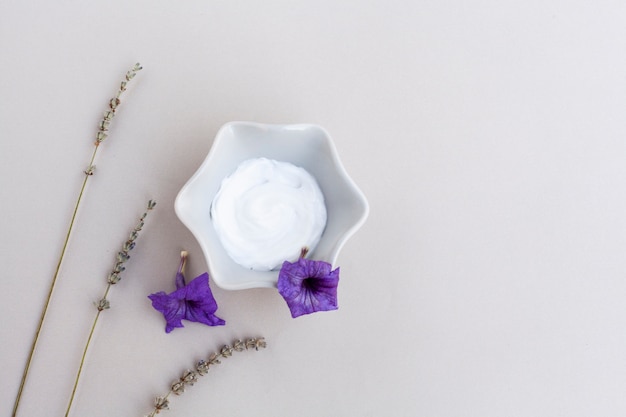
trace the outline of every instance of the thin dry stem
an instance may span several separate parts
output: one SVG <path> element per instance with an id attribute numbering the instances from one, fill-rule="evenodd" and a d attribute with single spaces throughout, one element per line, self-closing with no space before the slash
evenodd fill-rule
<path id="1" fill-rule="evenodd" d="M 60 271 L 68 246 L 69 239 L 73 230 L 78 211 L 85 191 L 88 179 L 94 174 L 95 167 L 94 163 L 100 143 L 107 137 L 106 132 L 115 113 L 115 109 L 111 108 L 105 115 L 99 126 L 93 151 L 87 168 L 84 172 L 85 176 L 76 200 L 69 225 L 63 242 L 61 250 L 49 288 L 48 292 L 36 329 L 27 358 L 12 411 L 12 417 L 16 417 L 19 409 L 20 403 L 28 377 L 34 355 L 47 314 L 52 297 L 59 275 Z M 119 104 L 119 98 L 122 92 L 126 90 L 126 82 L 133 78 L 142 67 L 137 63 L 131 70 L 127 72 L 125 79 L 120 86 L 115 98 L 117 102 L 116 109 Z"/>
<path id="2" fill-rule="evenodd" d="M 173 382 L 167 394 L 155 398 L 154 409 L 145 417 L 154 417 L 162 411 L 169 409 L 169 398 L 172 394 L 179 395 L 183 393 L 186 387 L 194 385 L 198 381 L 198 377 L 206 375 L 210 367 L 221 363 L 219 358 L 225 359 L 231 357 L 234 352 L 241 352 L 245 350 L 258 350 L 266 347 L 266 342 L 263 337 L 246 339 L 245 341 L 235 340 L 232 345 L 225 345 L 217 352 L 211 353 L 208 359 L 199 361 L 196 366 L 195 370 L 186 370 L 179 379 Z"/>
<path id="3" fill-rule="evenodd" d="M 93 335 L 99 319 L 102 312 L 110 307 L 108 296 L 111 286 L 119 282 L 121 271 L 116 273 L 117 281 L 113 282 L 109 276 L 103 297 L 96 303 L 97 311 L 88 336 L 81 358 L 71 394 L 66 411 L 65 417 L 69 416 L 84 365 L 87 353 L 90 346 Z M 119 270 L 121 265 L 127 261 L 130 257 L 127 253 L 134 248 L 135 240 L 138 236 L 138 232 L 142 230 L 147 213 L 155 207 L 156 203 L 151 199 L 147 205 L 147 209 L 140 218 L 138 225 L 131 231 L 131 238 L 124 243 L 122 251 L 118 255 L 118 260 L 113 268 L 114 272 Z"/>

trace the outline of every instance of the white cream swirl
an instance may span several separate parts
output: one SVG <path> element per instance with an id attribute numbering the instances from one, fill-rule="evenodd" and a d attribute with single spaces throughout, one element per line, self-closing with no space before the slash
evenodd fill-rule
<path id="1" fill-rule="evenodd" d="M 279 268 L 283 262 L 296 260 L 305 246 L 312 250 L 318 243 L 326 224 L 327 215 L 323 195 L 314 177 L 305 170 L 290 163 L 262 158 L 256 158 L 243 161 L 232 174 L 224 179 L 211 205 L 211 219 L 218 236 L 225 250 L 236 263 L 253 270 L 266 271 Z"/>

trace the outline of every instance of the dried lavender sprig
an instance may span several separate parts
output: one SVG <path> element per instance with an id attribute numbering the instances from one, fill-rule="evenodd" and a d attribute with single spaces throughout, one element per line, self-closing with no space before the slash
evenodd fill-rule
<path id="1" fill-rule="evenodd" d="M 130 258 L 129 252 L 135 247 L 135 241 L 138 237 L 140 232 L 145 224 L 144 221 L 147 216 L 148 212 L 152 210 L 156 206 L 156 202 L 153 200 L 149 200 L 147 206 L 146 211 L 141 215 L 137 224 L 131 232 L 127 241 L 122 245 L 122 249 L 116 256 L 116 262 L 114 268 L 107 278 L 107 286 L 103 297 L 95 304 L 99 312 L 100 311 L 110 308 L 110 304 L 107 298 L 111 286 L 117 284 L 121 279 L 121 274 L 125 269 L 124 265 Z"/>
<path id="2" fill-rule="evenodd" d="M 93 175 L 95 170 L 94 161 L 100 144 L 107 136 L 108 129 L 117 109 L 121 103 L 120 97 L 124 91 L 126 91 L 127 82 L 134 78 L 138 71 L 142 69 L 141 65 L 137 63 L 133 68 L 126 73 L 125 80 L 121 82 L 119 89 L 115 96 L 109 102 L 109 110 L 106 111 L 102 120 L 99 124 L 94 148 L 90 161 L 87 168 L 84 172 L 85 176 L 76 201 L 71 218 L 62 247 L 50 285 L 47 297 L 45 301 L 31 346 L 25 365 L 13 408 L 12 417 L 16 417 L 25 385 L 28 377 L 32 361 L 43 325 L 46 318 L 50 303 L 68 245 L 69 239 L 73 229 L 77 214 L 89 177 Z"/>
<path id="3" fill-rule="evenodd" d="M 166 395 L 155 398 L 154 409 L 145 417 L 154 417 L 162 411 L 169 409 L 169 398 L 171 394 L 179 395 L 182 394 L 187 386 L 192 386 L 198 381 L 198 377 L 206 375 L 210 367 L 221 363 L 220 358 L 227 358 L 231 356 L 233 352 L 240 352 L 251 349 L 258 350 L 266 347 L 266 340 L 262 337 L 257 338 L 249 338 L 244 341 L 238 340 L 234 341 L 232 345 L 225 345 L 217 352 L 211 353 L 206 360 L 200 360 L 197 364 L 195 370 L 186 370 L 179 379 L 172 384 L 170 390 Z"/>
<path id="4" fill-rule="evenodd" d="M 65 417 L 69 415 L 73 401 L 78 385 L 89 346 L 101 313 L 105 310 L 110 308 L 110 301 L 107 299 L 111 286 L 119 282 L 121 278 L 120 273 L 125 269 L 122 265 L 130 259 L 129 253 L 135 246 L 135 241 L 138 237 L 144 225 L 144 221 L 148 214 L 156 205 L 156 201 L 150 200 L 147 205 L 146 211 L 141 215 L 137 225 L 131 232 L 128 240 L 122 246 L 122 251 L 117 254 L 116 261 L 113 271 L 107 279 L 107 286 L 103 296 L 99 301 L 95 303 L 97 311 L 88 336 L 82 355 L 72 391 L 68 404 Z M 115 279 L 111 278 L 114 275 Z"/>

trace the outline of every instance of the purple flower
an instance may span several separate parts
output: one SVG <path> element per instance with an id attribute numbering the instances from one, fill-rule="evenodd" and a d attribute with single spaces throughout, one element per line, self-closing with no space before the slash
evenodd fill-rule
<path id="1" fill-rule="evenodd" d="M 214 315 L 218 307 L 211 290 L 209 286 L 209 275 L 205 273 L 195 278 L 188 284 L 185 283 L 185 278 L 183 273 L 187 255 L 187 252 L 181 252 L 181 262 L 176 277 L 176 284 L 177 290 L 169 294 L 162 292 L 155 293 L 148 296 L 152 302 L 152 306 L 157 310 L 162 313 L 166 321 L 166 333 L 171 332 L 174 328 L 183 327 L 182 320 L 184 319 L 189 321 L 203 323 L 210 326 L 224 325 L 225 321 Z"/>
<path id="2" fill-rule="evenodd" d="M 285 261 L 279 272 L 277 287 L 279 292 L 285 300 L 291 312 L 293 318 L 303 315 L 321 311 L 337 310 L 337 288 L 339 280 L 339 268 L 332 270 L 331 264 L 321 261 L 308 260 L 302 257 L 293 263 Z"/>

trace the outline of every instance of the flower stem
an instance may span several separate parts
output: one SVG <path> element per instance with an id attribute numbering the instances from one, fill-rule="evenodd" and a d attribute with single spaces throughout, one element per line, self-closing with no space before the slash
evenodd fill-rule
<path id="1" fill-rule="evenodd" d="M 65 415 L 67 417 L 69 414 L 78 385 L 79 380 L 81 375 L 84 364 L 88 349 L 98 321 L 100 314 L 103 310 L 98 310 L 94 320 L 85 346 L 83 351 L 75 381 Z"/>
<path id="2" fill-rule="evenodd" d="M 220 358 L 226 359 L 232 356 L 233 352 L 241 352 L 245 350 L 258 350 L 266 347 L 266 342 L 263 337 L 246 339 L 245 341 L 235 340 L 232 345 L 225 345 L 217 352 L 213 353 L 205 360 L 201 360 L 197 362 L 195 370 L 186 370 L 179 379 L 171 384 L 171 388 L 165 396 L 155 397 L 154 408 L 148 415 L 148 417 L 154 417 L 162 411 L 169 409 L 169 398 L 171 394 L 181 395 L 187 386 L 193 386 L 198 380 L 198 378 L 207 374 L 210 367 L 221 363 Z"/>
<path id="3" fill-rule="evenodd" d="M 60 270 L 67 248 L 69 240 L 74 224 L 79 206 L 88 180 L 90 176 L 86 175 L 84 179 L 76 202 L 74 208 L 70 223 L 68 228 L 62 248 L 45 302 L 31 346 L 21 380 L 13 409 L 12 417 L 16 417 L 25 384 L 28 376 L 34 354 L 45 319 Z M 90 164 L 94 161 L 98 147 L 95 147 Z"/>
<path id="4" fill-rule="evenodd" d="M 137 63 L 131 70 L 126 73 L 125 81 L 122 82 L 116 95 L 109 103 L 109 108 L 99 126 L 94 145 L 94 149 L 87 168 L 84 172 L 85 176 L 78 195 L 57 263 L 37 326 L 34 337 L 32 341 L 15 400 L 12 413 L 12 417 L 16 417 L 29 373 L 34 355 L 45 320 L 60 271 L 68 246 L 69 241 L 74 225 L 82 198 L 85 191 L 88 179 L 93 175 L 95 167 L 94 163 L 100 143 L 107 137 L 106 132 L 115 114 L 115 111 L 120 103 L 119 98 L 122 92 L 126 90 L 126 85 L 136 74 L 142 67 Z"/>
<path id="5" fill-rule="evenodd" d="M 129 253 L 135 246 L 135 241 L 138 236 L 138 233 L 142 230 L 147 213 L 155 207 L 156 203 L 151 199 L 147 205 L 147 209 L 141 216 L 137 225 L 132 231 L 129 239 L 122 245 L 122 251 L 117 254 L 117 261 L 111 273 L 107 279 L 107 285 L 105 289 L 104 294 L 96 305 L 97 311 L 93 322 L 85 345 L 83 351 L 71 394 L 66 411 L 65 417 L 68 417 L 73 403 L 86 358 L 87 353 L 96 327 L 101 313 L 111 307 L 107 298 L 112 285 L 117 284 L 121 279 L 121 273 L 124 269 L 122 265 L 130 258 Z"/>
<path id="6" fill-rule="evenodd" d="M 188 252 L 186 251 L 181 251 L 181 260 L 180 265 L 178 271 L 179 274 L 184 274 L 184 272 L 188 255 Z"/>

